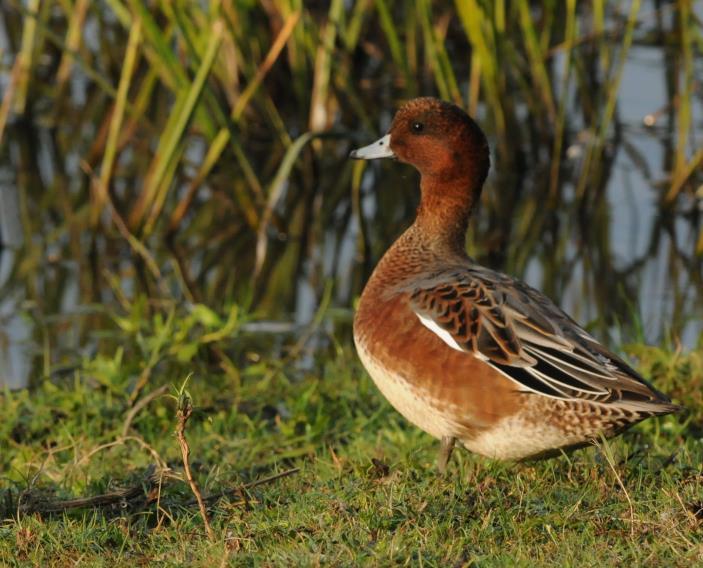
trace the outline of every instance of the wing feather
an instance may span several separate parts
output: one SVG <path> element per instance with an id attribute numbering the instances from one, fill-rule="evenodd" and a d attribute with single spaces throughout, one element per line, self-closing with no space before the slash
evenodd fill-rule
<path id="1" fill-rule="evenodd" d="M 666 397 L 651 387 L 623 361 L 608 351 L 542 294 L 521 282 L 485 268 L 469 265 L 430 275 L 410 291 L 410 305 L 425 326 L 441 337 L 452 348 L 467 352 L 485 361 L 508 378 L 518 383 L 523 390 L 550 397 L 571 400 L 578 399 L 604 403 L 616 403 L 652 413 L 670 411 L 674 407 Z"/>

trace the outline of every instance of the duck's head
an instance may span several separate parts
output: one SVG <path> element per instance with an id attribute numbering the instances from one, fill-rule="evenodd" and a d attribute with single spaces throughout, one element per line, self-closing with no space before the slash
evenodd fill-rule
<path id="1" fill-rule="evenodd" d="M 490 163 L 489 150 L 486 138 L 479 126 L 458 106 L 435 98 L 425 97 L 410 100 L 398 110 L 386 135 L 372 144 L 352 151 L 349 157 L 359 159 L 394 158 L 414 166 L 423 175 L 423 183 L 448 183 L 462 178 L 475 190 L 481 187 L 487 175 Z"/>

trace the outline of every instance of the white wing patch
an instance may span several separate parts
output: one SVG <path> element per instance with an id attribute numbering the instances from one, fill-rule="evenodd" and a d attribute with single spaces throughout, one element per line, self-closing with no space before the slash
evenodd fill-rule
<path id="1" fill-rule="evenodd" d="M 591 390 L 576 387 L 572 385 L 567 385 L 560 381 L 543 374 L 531 365 L 526 365 L 523 367 L 525 371 L 557 393 L 556 396 L 537 390 L 529 386 L 524 384 L 509 374 L 504 370 L 492 363 L 489 358 L 480 352 L 469 351 L 468 349 L 462 348 L 448 331 L 442 328 L 432 319 L 415 312 L 421 323 L 441 339 L 446 344 L 453 349 L 465 353 L 470 353 L 479 359 L 486 362 L 495 370 L 519 386 L 522 392 L 532 392 L 549 398 L 560 399 L 568 399 L 573 397 L 562 390 L 563 387 L 583 392 L 584 394 L 597 395 L 608 394 L 607 390 L 603 388 L 599 389 L 595 387 Z"/>
<path id="2" fill-rule="evenodd" d="M 450 347 L 461 352 L 466 352 L 466 350 L 459 345 L 449 332 L 441 328 L 435 321 L 416 312 L 416 314 L 423 325 L 426 327 L 441 339 Z"/>

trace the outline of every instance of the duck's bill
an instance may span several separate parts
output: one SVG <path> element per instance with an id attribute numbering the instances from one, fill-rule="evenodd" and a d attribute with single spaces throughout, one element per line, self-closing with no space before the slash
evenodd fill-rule
<path id="1" fill-rule="evenodd" d="M 393 158 L 396 157 L 390 147 L 390 134 L 388 134 L 373 143 L 358 149 L 352 150 L 350 154 L 350 158 L 355 159 L 366 159 L 366 160 L 382 158 Z"/>

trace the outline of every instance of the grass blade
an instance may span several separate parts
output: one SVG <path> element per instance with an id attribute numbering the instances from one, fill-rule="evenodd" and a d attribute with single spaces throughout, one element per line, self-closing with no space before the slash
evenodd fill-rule
<path id="1" fill-rule="evenodd" d="M 613 118 L 625 63 L 632 43 L 633 34 L 640 6 L 640 0 L 632 0 L 620 51 L 617 69 L 609 81 L 606 91 L 606 102 L 600 117 L 595 140 L 588 148 L 583 162 L 582 173 L 577 186 L 577 196 L 582 197 L 585 191 L 589 178 L 600 168 L 600 151 L 603 147 Z"/>
<path id="2" fill-rule="evenodd" d="M 313 131 L 321 130 L 329 126 L 327 109 L 326 104 L 328 100 L 328 92 L 331 69 L 330 68 L 333 58 L 334 46 L 337 35 L 337 31 L 343 8 L 343 0 L 332 0 L 328 15 L 328 20 L 321 34 L 321 41 L 316 51 L 313 84 L 311 96 L 309 116 L 309 129 Z"/>
<path id="3" fill-rule="evenodd" d="M 569 83 L 571 78 L 573 41 L 575 37 L 576 29 L 575 13 L 576 9 L 576 0 L 567 0 L 566 5 L 566 19 L 564 41 L 568 47 L 564 56 L 564 61 L 562 71 L 562 82 L 561 82 L 559 107 L 556 119 L 554 142 L 552 153 L 550 171 L 550 187 L 549 191 L 550 199 L 555 199 L 558 191 L 560 169 L 565 126 L 566 112 L 569 90 Z"/>
<path id="4" fill-rule="evenodd" d="M 679 86 L 681 81 L 677 82 L 678 105 L 677 110 L 677 136 L 672 179 L 672 184 L 665 197 L 665 202 L 669 203 L 674 200 L 693 171 L 701 161 L 700 155 L 703 150 L 699 149 L 691 160 L 687 164 L 686 157 L 686 150 L 692 122 L 692 106 L 691 102 L 694 86 L 692 46 L 690 29 L 691 23 L 690 2 L 685 0 L 678 2 L 678 26 L 683 72 L 683 85 Z"/>
<path id="5" fill-rule="evenodd" d="M 520 0 L 518 4 L 520 21 L 531 69 L 531 73 L 550 120 L 554 122 L 556 115 L 555 107 L 553 99 L 551 83 L 544 64 L 545 56 L 540 46 L 540 41 L 537 37 L 532 19 L 530 6 L 526 0 Z"/>
<path id="6" fill-rule="evenodd" d="M 492 109 L 497 135 L 502 138 L 505 134 L 505 118 L 500 97 L 500 90 L 497 77 L 497 63 L 495 43 L 491 30 L 491 24 L 485 13 L 476 0 L 456 0 L 455 5 L 462 24 L 473 49 L 477 51 L 478 57 L 481 61 L 481 70 L 488 106 Z"/>
<path id="7" fill-rule="evenodd" d="M 221 20 L 217 20 L 212 24 L 210 39 L 202 62 L 193 82 L 187 90 L 183 92 L 183 101 L 182 108 L 171 117 L 172 128 L 167 128 L 167 136 L 160 141 L 156 154 L 155 163 L 151 169 L 152 173 L 147 180 L 144 190 L 146 196 L 144 210 L 151 209 L 145 230 L 146 235 L 151 232 L 154 224 L 160 213 L 173 175 L 166 176 L 169 166 L 175 159 L 177 155 L 176 151 L 187 125 L 191 118 L 217 54 L 222 40 L 224 27 Z"/>
<path id="8" fill-rule="evenodd" d="M 443 41 L 438 35 L 433 24 L 430 4 L 428 0 L 419 0 L 420 11 L 420 19 L 424 33 L 426 54 L 430 67 L 434 72 L 434 77 L 441 97 L 453 101 L 461 106 L 462 101 L 456 78 Z"/>
<path id="9" fill-rule="evenodd" d="M 19 62 L 19 69 L 14 101 L 14 112 L 19 115 L 24 114 L 30 79 L 30 75 L 35 45 L 37 26 L 37 21 L 39 6 L 39 0 L 29 0 L 27 10 L 31 15 L 25 18 L 23 27 L 21 48 L 17 58 Z"/>
<path id="10" fill-rule="evenodd" d="M 275 207 L 283 193 L 287 179 L 301 151 L 318 134 L 311 132 L 307 132 L 296 139 L 294 143 L 289 147 L 270 185 L 268 192 L 268 200 L 262 216 L 258 231 L 257 238 L 254 278 L 258 276 L 264 263 L 266 256 L 268 239 L 267 238 L 267 232 L 271 219 Z"/>
<path id="11" fill-rule="evenodd" d="M 67 17 L 69 18 L 69 27 L 66 36 L 66 43 L 67 51 L 63 52 L 60 65 L 56 75 L 56 81 L 60 89 L 65 84 L 69 77 L 73 63 L 73 59 L 72 52 L 77 51 L 80 45 L 82 36 L 81 34 L 84 24 L 87 11 L 89 4 L 88 0 L 77 0 Z"/>
<path id="12" fill-rule="evenodd" d="M 399 37 L 396 30 L 396 25 L 391 14 L 386 0 L 376 0 L 375 4 L 380 20 L 380 25 L 383 31 L 390 50 L 392 59 L 395 65 L 402 72 L 407 85 L 408 79 L 408 69 Z"/>
<path id="13" fill-rule="evenodd" d="M 123 121 L 127 97 L 138 55 L 138 49 L 141 38 L 141 21 L 137 19 L 131 28 L 126 49 L 122 72 L 118 88 L 117 96 L 112 116 L 107 140 L 94 201 L 91 205 L 91 224 L 94 228 L 99 220 L 100 214 L 104 206 L 116 155 L 119 136 Z"/>

